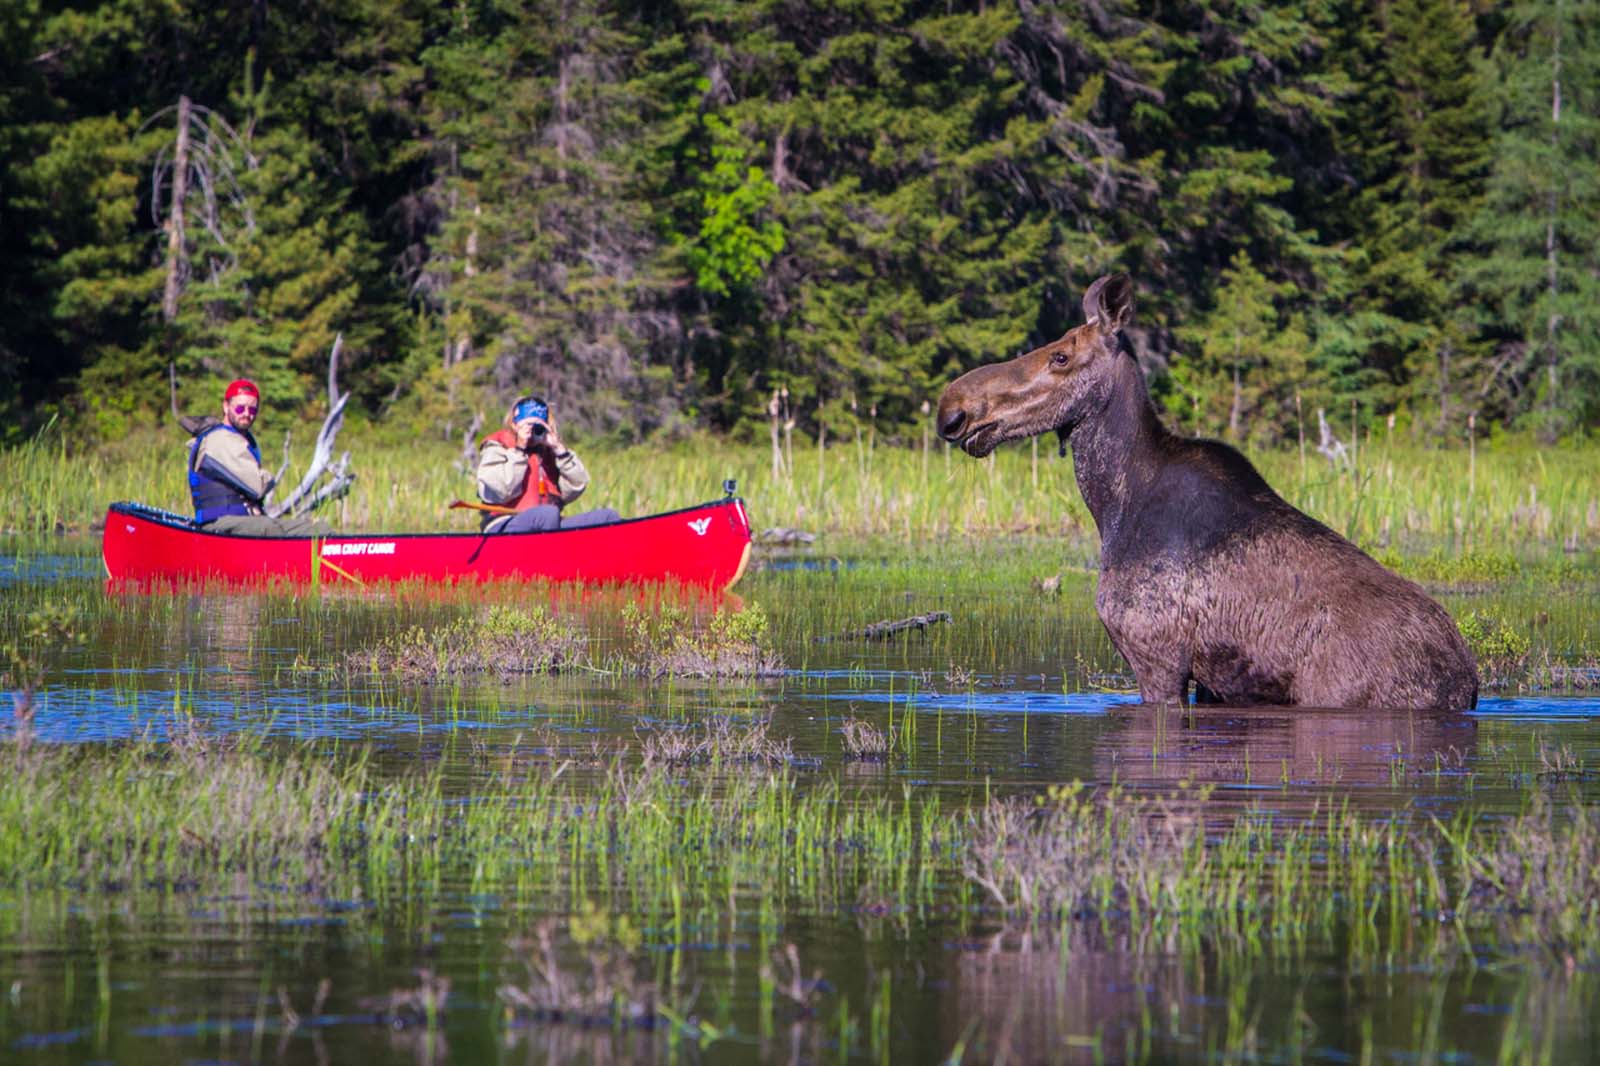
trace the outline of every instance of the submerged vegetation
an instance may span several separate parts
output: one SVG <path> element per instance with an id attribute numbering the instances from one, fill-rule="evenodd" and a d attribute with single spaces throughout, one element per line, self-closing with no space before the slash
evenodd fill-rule
<path id="1" fill-rule="evenodd" d="M 579 624 L 557 618 L 544 610 L 495 605 L 475 617 L 461 618 L 431 630 L 418 625 L 378 640 L 373 646 L 345 653 L 344 670 L 350 674 L 375 673 L 413 682 L 430 682 L 464 675 L 487 674 L 508 678 L 516 675 L 599 669 L 590 657 L 591 637 Z M 648 611 L 629 601 L 622 611 L 624 638 L 606 661 L 607 670 L 644 677 L 727 678 L 779 676 L 784 671 L 782 657 L 770 646 L 766 617 L 759 606 L 713 611 L 707 619 L 696 618 L 686 607 L 665 602 Z"/>

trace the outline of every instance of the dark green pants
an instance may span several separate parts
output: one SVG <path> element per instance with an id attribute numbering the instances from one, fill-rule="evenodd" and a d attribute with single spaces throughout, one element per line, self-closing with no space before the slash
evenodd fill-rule
<path id="1" fill-rule="evenodd" d="M 335 531 L 327 523 L 305 516 L 276 518 L 263 515 L 226 515 L 202 526 L 205 531 L 231 535 L 265 537 L 303 537 L 312 536 L 325 537 L 334 535 Z"/>

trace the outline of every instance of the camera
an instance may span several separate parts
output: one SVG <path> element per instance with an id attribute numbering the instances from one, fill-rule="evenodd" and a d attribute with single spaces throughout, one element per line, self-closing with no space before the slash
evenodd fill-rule
<path id="1" fill-rule="evenodd" d="M 529 427 L 530 436 L 534 439 L 541 439 L 545 437 L 548 431 L 548 426 L 543 423 L 534 423 Z"/>

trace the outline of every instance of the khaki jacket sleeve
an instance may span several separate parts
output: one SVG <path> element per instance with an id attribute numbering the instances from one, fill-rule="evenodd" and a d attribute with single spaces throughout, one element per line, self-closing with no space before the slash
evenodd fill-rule
<path id="1" fill-rule="evenodd" d="M 501 505 L 511 504 L 521 496 L 528 476 L 528 455 L 519 449 L 505 447 L 491 440 L 482 447 L 476 473 L 478 494 L 485 503 Z"/>
<path id="2" fill-rule="evenodd" d="M 579 497 L 589 485 L 589 476 L 583 464 L 573 451 L 568 450 L 564 456 L 558 456 L 556 462 L 558 473 L 558 489 L 563 505 L 570 503 Z"/>
<path id="3" fill-rule="evenodd" d="M 259 500 L 272 485 L 272 479 L 251 453 L 244 437 L 235 432 L 220 431 L 207 434 L 200 442 L 194 460 L 196 469 L 208 458 L 235 480 L 238 486 L 246 490 Z"/>

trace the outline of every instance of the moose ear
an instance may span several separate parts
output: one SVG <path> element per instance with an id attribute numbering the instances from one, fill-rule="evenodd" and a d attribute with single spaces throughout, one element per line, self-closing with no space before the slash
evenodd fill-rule
<path id="1" fill-rule="evenodd" d="M 1131 280 L 1126 274 L 1118 273 L 1100 278 L 1090 285 L 1084 296 L 1083 305 L 1086 323 L 1097 326 L 1104 332 L 1111 333 L 1123 328 L 1132 317 L 1133 307 L 1133 286 Z"/>

